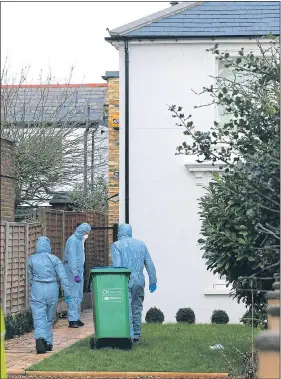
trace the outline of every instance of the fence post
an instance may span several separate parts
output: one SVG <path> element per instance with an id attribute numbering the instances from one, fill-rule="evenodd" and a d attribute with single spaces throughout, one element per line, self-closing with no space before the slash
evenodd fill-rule
<path id="1" fill-rule="evenodd" d="M 32 218 L 34 222 L 38 221 L 38 216 L 37 218 L 38 214 L 36 209 L 33 209 L 32 214 Z"/>
<path id="2" fill-rule="evenodd" d="M 44 236 L 46 236 L 46 213 L 45 208 L 41 207 L 43 208 L 39 208 L 39 220 L 42 225 L 42 231 Z"/>
<path id="3" fill-rule="evenodd" d="M 66 211 L 62 210 L 62 225 L 61 242 L 61 257 L 60 257 L 62 262 L 63 262 L 64 252 L 65 234 L 65 212 Z M 64 292 L 62 286 L 60 288 L 60 296 L 58 297 L 63 298 L 64 296 Z"/>
<path id="4" fill-rule="evenodd" d="M 9 223 L 7 222 L 5 222 L 5 237 L 4 256 L 4 267 L 3 294 L 3 310 L 4 314 L 6 314 L 7 304 L 7 281 L 8 273 L 9 253 Z"/>
<path id="5" fill-rule="evenodd" d="M 28 223 L 26 223 L 25 228 L 25 307 L 26 311 L 28 309 L 29 299 L 29 291 L 28 274 L 28 269 L 27 264 L 29 257 L 29 227 Z"/>
<path id="6" fill-rule="evenodd" d="M 61 244 L 61 260 L 63 260 L 64 252 L 65 235 L 65 213 L 63 209 L 62 214 L 62 227 Z"/>

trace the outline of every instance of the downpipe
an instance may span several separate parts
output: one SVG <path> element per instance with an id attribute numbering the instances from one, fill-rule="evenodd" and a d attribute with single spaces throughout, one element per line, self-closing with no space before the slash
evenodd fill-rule
<path id="1" fill-rule="evenodd" d="M 125 59 L 125 222 L 129 224 L 129 57 L 128 40 L 125 39 L 124 43 Z"/>

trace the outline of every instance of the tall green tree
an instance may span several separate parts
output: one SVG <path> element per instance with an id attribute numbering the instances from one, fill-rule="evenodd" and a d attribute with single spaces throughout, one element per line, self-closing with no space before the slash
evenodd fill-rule
<path id="1" fill-rule="evenodd" d="M 222 175 L 215 175 L 206 192 L 199 202 L 202 223 L 200 243 L 206 260 L 207 268 L 215 273 L 226 276 L 227 283 L 232 285 L 234 295 L 248 305 L 252 304 L 252 295 L 256 305 L 262 305 L 264 301 L 264 292 L 272 287 L 273 274 L 279 271 L 280 255 L 280 49 L 278 40 L 271 37 L 269 44 L 264 40 L 256 42 L 259 49 L 259 54 L 246 53 L 241 49 L 238 57 L 234 57 L 227 51 L 221 52 L 217 44 L 211 51 L 215 57 L 228 71 L 231 75 L 214 77 L 214 84 L 203 89 L 202 93 L 208 93 L 212 99 L 209 105 L 218 106 L 221 114 L 220 121 L 215 121 L 209 132 L 203 132 L 195 128 L 191 115 L 186 117 L 181 106 L 172 105 L 169 109 L 178 121 L 177 126 L 185 126 L 184 134 L 193 142 L 184 142 L 177 149 L 177 154 L 195 155 L 199 163 L 204 161 L 221 162 Z"/>

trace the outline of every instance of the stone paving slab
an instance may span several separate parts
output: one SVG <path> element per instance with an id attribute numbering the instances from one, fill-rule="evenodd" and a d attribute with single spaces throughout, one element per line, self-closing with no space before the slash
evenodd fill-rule
<path id="1" fill-rule="evenodd" d="M 67 320 L 60 320 L 58 321 L 54 330 L 54 351 L 41 355 L 36 355 L 35 343 L 34 338 L 32 333 L 13 340 L 9 340 L 5 342 L 5 349 L 8 374 L 18 372 L 25 372 L 27 368 L 58 352 L 87 337 L 93 335 L 93 320 L 92 311 L 83 311 L 81 319 L 85 323 L 84 327 L 77 329 L 69 329 Z"/>

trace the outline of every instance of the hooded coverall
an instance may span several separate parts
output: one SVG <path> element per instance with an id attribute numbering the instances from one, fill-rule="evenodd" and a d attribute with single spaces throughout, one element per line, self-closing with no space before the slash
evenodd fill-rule
<path id="1" fill-rule="evenodd" d="M 83 241 L 83 236 L 86 232 L 87 235 L 91 230 L 91 226 L 86 223 L 81 223 L 77 228 L 74 234 L 69 237 L 66 243 L 64 254 L 64 264 L 67 275 L 70 285 L 70 289 L 71 299 L 68 305 L 68 320 L 77 322 L 80 318 L 81 303 L 83 299 L 84 273 L 84 265 L 85 259 Z M 77 283 L 74 278 L 79 276 L 81 280 L 81 283 Z"/>
<path id="2" fill-rule="evenodd" d="M 46 237 L 38 237 L 35 254 L 30 257 L 28 261 L 28 282 L 31 287 L 30 298 L 30 302 L 32 313 L 35 332 L 34 333 L 35 339 L 42 338 L 50 345 L 53 345 L 53 332 L 52 328 L 55 317 L 57 307 L 59 291 L 59 286 L 57 280 L 59 277 L 66 297 L 70 295 L 69 288 L 69 283 L 62 263 L 59 258 L 51 254 L 50 240 Z"/>
<path id="3" fill-rule="evenodd" d="M 141 332 L 141 327 L 143 304 L 144 297 L 145 279 L 143 272 L 144 268 L 145 267 L 149 277 L 150 284 L 156 284 L 157 282 L 155 267 L 149 253 L 145 243 L 136 239 L 132 238 L 132 229 L 130 224 L 123 224 L 119 226 L 118 235 L 118 241 L 112 244 L 111 250 L 113 267 L 123 267 L 131 270 L 131 275 L 129 283 L 130 318 L 131 332 L 131 338 L 135 339 L 139 339 Z"/>

